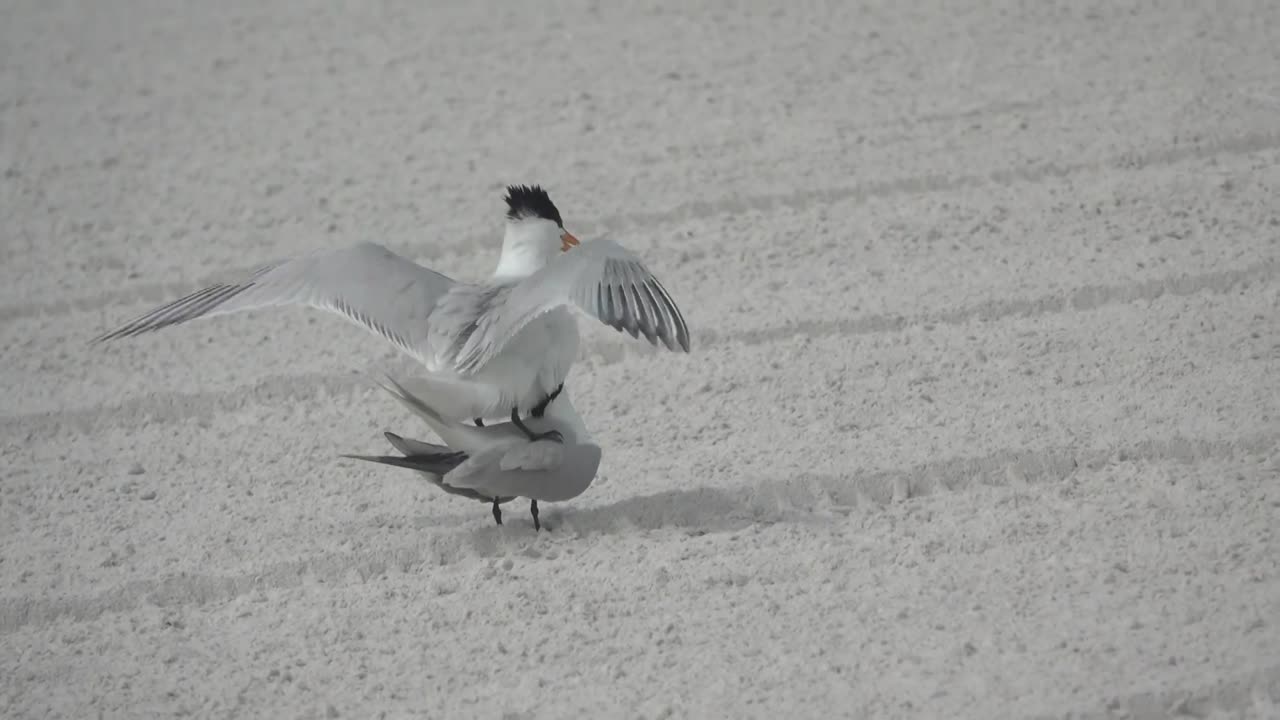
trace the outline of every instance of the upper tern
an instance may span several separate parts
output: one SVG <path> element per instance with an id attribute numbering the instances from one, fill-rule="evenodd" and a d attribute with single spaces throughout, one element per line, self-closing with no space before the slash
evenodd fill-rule
<path id="1" fill-rule="evenodd" d="M 655 347 L 660 340 L 669 350 L 690 352 L 690 336 L 680 310 L 660 282 L 636 256 L 608 238 L 582 243 L 565 229 L 559 212 L 542 187 L 516 185 L 507 187 L 507 220 L 501 255 L 492 277 L 481 283 L 459 282 L 404 258 L 379 245 L 367 242 L 336 250 L 316 252 L 264 265 L 240 281 L 213 285 L 155 309 L 91 341 L 100 342 L 141 334 L 194 319 L 275 306 L 302 305 L 334 312 L 378 334 L 424 365 L 433 403 L 440 414 L 452 420 L 509 416 L 521 430 L 520 409 L 539 417 L 564 382 L 578 351 L 579 335 L 571 307 L 634 337 L 642 335 Z"/>

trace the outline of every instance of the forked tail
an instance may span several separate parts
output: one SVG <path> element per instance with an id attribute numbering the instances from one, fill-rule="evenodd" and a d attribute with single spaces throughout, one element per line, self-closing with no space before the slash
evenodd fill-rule
<path id="1" fill-rule="evenodd" d="M 391 395 L 412 412 L 422 418 L 433 431 L 451 448 L 457 450 L 469 451 L 474 440 L 467 435 L 468 428 L 447 420 L 438 412 L 421 398 L 410 391 L 389 375 L 384 373 L 382 381 L 375 377 L 374 382 Z"/>

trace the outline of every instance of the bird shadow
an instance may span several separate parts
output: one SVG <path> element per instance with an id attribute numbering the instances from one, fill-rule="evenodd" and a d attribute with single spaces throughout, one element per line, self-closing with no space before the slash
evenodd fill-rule
<path id="1" fill-rule="evenodd" d="M 870 488 L 847 477 L 801 475 L 781 480 L 762 480 L 731 488 L 708 486 L 668 490 L 646 495 L 629 497 L 605 504 L 584 507 L 571 504 L 540 504 L 542 524 L 552 533 L 576 536 L 625 534 L 640 531 L 676 530 L 695 535 L 736 531 L 752 526 L 782 523 L 823 524 L 848 515 L 857 507 L 879 507 L 890 500 L 889 493 L 880 482 Z M 480 538 L 496 538 L 515 528 L 533 530 L 526 499 L 518 499 L 503 505 L 504 527 L 495 526 L 477 502 L 475 513 L 451 513 L 447 516 L 422 517 L 417 521 L 423 528 L 457 521 L 461 526 L 486 521 L 485 527 L 473 527 L 469 532 Z"/>
<path id="2" fill-rule="evenodd" d="M 484 504 L 472 503 L 472 509 L 422 515 L 411 521 L 418 528 L 432 531 L 425 543 L 430 561 L 443 564 L 466 557 L 508 556 L 514 551 L 536 556 L 546 542 L 593 536 L 623 535 L 651 532 L 685 533 L 691 537 L 780 524 L 826 527 L 876 515 L 911 498 L 967 490 L 977 487 L 1051 482 L 1070 475 L 1080 466 L 1075 453 L 1069 449 L 1000 452 L 989 456 L 946 458 L 908 467 L 875 470 L 851 469 L 845 472 L 755 476 L 729 486 L 689 486 L 592 505 L 578 502 L 541 504 L 541 519 L 548 532 L 535 534 L 527 500 L 519 499 L 503 505 L 505 526 L 495 526 Z"/>
<path id="3" fill-rule="evenodd" d="M 738 530 L 751 525 L 803 520 L 818 517 L 811 512 L 760 499 L 756 494 L 711 487 L 661 491 L 650 495 L 629 497 L 607 504 L 581 508 L 569 506 L 555 509 L 555 515 L 547 514 L 548 520 L 567 531 L 583 535 L 624 533 L 638 530 L 645 531 L 668 529 L 693 531 L 698 534 Z"/>

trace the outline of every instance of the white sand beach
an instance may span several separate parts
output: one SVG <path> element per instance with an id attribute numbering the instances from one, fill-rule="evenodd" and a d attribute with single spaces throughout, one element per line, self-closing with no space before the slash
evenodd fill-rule
<path id="1" fill-rule="evenodd" d="M 1280 4 L 1257 2 L 600 3 L 594 0 L 364 3 L 10 0 L 0 12 L 0 710 L 4 718 L 275 718 L 1280 717 Z M 581 497 L 541 508 L 550 532 L 534 533 L 524 500 L 496 527 L 486 506 L 436 491 L 411 472 L 337 457 L 388 452 L 382 430 L 430 440 L 430 431 L 361 373 L 399 357 L 390 345 L 330 314 L 295 308 L 220 317 L 98 347 L 87 341 L 162 302 L 293 254 L 372 240 L 458 279 L 486 278 L 500 250 L 505 185 L 542 184 L 578 238 L 611 237 L 642 256 L 679 303 L 694 337 L 692 354 L 672 354 L 584 320 L 582 353 L 567 386 L 604 452 L 600 478 Z"/>

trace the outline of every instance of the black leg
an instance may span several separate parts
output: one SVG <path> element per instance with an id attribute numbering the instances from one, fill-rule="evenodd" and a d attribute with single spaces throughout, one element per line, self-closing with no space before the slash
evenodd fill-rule
<path id="1" fill-rule="evenodd" d="M 511 414 L 511 420 L 520 430 L 526 434 L 531 441 L 535 441 L 539 439 L 539 436 L 532 432 L 522 421 L 519 416 L 518 408 L 513 408 Z"/>
<path id="2" fill-rule="evenodd" d="M 484 427 L 483 419 L 479 418 L 475 418 L 474 420 L 474 424 L 478 427 Z"/>
<path id="3" fill-rule="evenodd" d="M 536 499 L 531 499 L 531 512 L 533 519 L 535 531 L 540 531 L 541 527 L 540 522 L 538 505 Z"/>
<path id="4" fill-rule="evenodd" d="M 541 434 L 533 433 L 524 423 L 519 417 L 518 410 L 513 407 L 511 418 L 512 422 L 522 431 L 524 432 L 531 442 L 548 439 L 563 443 L 563 435 L 557 430 L 550 430 Z"/>
<path id="5" fill-rule="evenodd" d="M 492 513 L 497 525 L 502 525 L 502 515 L 497 495 L 493 498 Z"/>
<path id="6" fill-rule="evenodd" d="M 534 417 L 542 417 L 550 403 L 563 391 L 563 382 L 557 387 L 557 389 L 550 394 L 531 411 L 531 415 Z"/>

